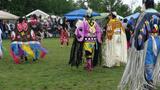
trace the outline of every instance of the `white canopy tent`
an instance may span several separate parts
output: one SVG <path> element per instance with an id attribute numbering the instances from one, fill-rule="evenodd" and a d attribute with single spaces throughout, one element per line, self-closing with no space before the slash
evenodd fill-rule
<path id="1" fill-rule="evenodd" d="M 52 18 L 56 18 L 58 16 L 52 15 L 51 16 Z"/>
<path id="2" fill-rule="evenodd" d="M 105 18 L 110 14 L 108 13 L 100 13 L 100 16 L 98 16 L 92 17 L 95 19 L 101 19 Z M 124 19 L 122 16 L 118 15 L 116 15 L 117 17 L 117 19 Z"/>
<path id="3" fill-rule="evenodd" d="M 7 20 L 15 20 L 19 18 L 19 17 L 8 12 L 7 12 L 0 10 L 0 19 Z"/>
<path id="4" fill-rule="evenodd" d="M 46 18 L 49 17 L 49 14 L 46 13 L 38 9 L 34 11 L 33 11 L 25 16 L 28 17 L 31 15 L 36 14 L 38 16 L 40 16 L 41 14 L 42 18 Z"/>

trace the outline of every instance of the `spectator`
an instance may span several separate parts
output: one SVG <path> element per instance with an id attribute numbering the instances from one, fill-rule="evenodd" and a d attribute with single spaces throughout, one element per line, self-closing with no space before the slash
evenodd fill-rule
<path id="1" fill-rule="evenodd" d="M 0 28 L 3 32 L 3 23 L 1 19 L 0 22 Z"/>
<path id="2" fill-rule="evenodd" d="M 10 24 L 8 20 L 6 24 L 7 29 L 8 33 L 7 31 L 7 38 L 8 38 L 11 32 Z"/>
<path id="3" fill-rule="evenodd" d="M 3 39 L 6 39 L 7 38 L 6 31 L 7 33 L 7 28 L 6 23 L 7 22 L 3 21 L 3 32 L 2 30 L 3 35 Z"/>

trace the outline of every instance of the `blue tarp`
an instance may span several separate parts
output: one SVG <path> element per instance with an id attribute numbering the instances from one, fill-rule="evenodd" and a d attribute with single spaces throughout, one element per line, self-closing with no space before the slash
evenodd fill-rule
<path id="1" fill-rule="evenodd" d="M 75 10 L 68 13 L 64 15 L 68 20 L 73 20 L 80 19 L 84 19 L 82 18 L 86 15 L 86 11 L 88 10 L 84 9 L 77 9 L 79 10 Z M 100 14 L 96 12 L 94 12 L 93 11 L 92 16 L 100 16 Z"/>
<path id="2" fill-rule="evenodd" d="M 82 20 L 84 18 L 81 16 L 64 16 L 68 19 L 66 20 L 75 20 L 79 19 Z"/>
<path id="3" fill-rule="evenodd" d="M 125 17 L 125 19 L 130 20 L 131 16 L 132 17 L 135 19 L 137 19 L 139 17 L 140 13 L 136 12 L 138 13 L 133 14 L 129 16 Z"/>

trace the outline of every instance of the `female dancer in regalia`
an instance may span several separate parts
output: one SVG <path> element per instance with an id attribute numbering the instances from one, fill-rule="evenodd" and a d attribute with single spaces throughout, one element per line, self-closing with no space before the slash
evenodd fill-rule
<path id="1" fill-rule="evenodd" d="M 109 68 L 114 66 L 117 65 L 115 66 L 120 66 L 121 61 L 122 63 L 126 63 L 127 61 L 127 43 L 125 31 L 121 22 L 116 18 L 116 14 L 115 13 L 111 13 L 109 16 L 109 20 L 110 19 L 108 24 L 107 25 L 106 34 L 105 43 L 104 41 L 105 45 L 103 46 L 104 50 L 103 48 L 103 54 L 102 54 L 104 62 L 103 67 L 109 67 Z"/>

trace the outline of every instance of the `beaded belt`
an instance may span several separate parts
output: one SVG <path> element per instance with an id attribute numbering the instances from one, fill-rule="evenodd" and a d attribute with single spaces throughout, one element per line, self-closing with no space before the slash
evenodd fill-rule
<path id="1" fill-rule="evenodd" d="M 121 30 L 115 30 L 114 33 L 117 34 L 121 34 Z"/>
<path id="2" fill-rule="evenodd" d="M 97 38 L 95 37 L 85 37 L 84 40 L 87 41 L 93 42 L 97 40 Z"/>

